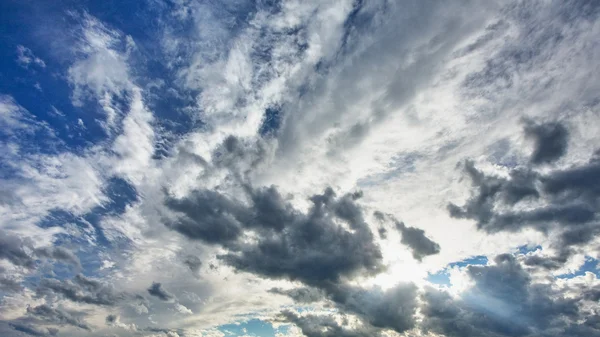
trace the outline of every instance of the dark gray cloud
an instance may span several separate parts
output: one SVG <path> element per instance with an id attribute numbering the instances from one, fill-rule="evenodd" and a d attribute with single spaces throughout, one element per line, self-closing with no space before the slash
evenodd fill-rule
<path id="1" fill-rule="evenodd" d="M 245 177 L 253 170 L 263 163 L 267 157 L 269 145 L 263 138 L 249 139 L 239 138 L 231 135 L 224 140 L 222 144 L 214 150 L 212 163 L 215 167 L 224 168 L 233 174 L 236 178 L 241 179 Z"/>
<path id="2" fill-rule="evenodd" d="M 399 284 L 394 287 L 384 290 L 378 287 L 367 288 L 367 289 L 343 283 L 335 284 L 330 282 L 319 289 L 313 288 L 298 288 L 289 290 L 271 289 L 271 292 L 289 296 L 298 303 L 310 303 L 320 301 L 327 301 L 334 305 L 342 314 L 349 314 L 359 318 L 363 328 L 368 330 L 371 334 L 376 334 L 384 330 L 389 329 L 401 333 L 414 327 L 417 304 L 417 287 L 412 284 Z M 321 318 L 309 317 L 309 319 L 299 318 L 304 325 L 310 322 L 309 326 Z M 346 329 L 343 333 L 357 333 L 357 331 Z"/>
<path id="3" fill-rule="evenodd" d="M 218 257 L 238 269 L 269 277 L 299 280 L 311 284 L 337 280 L 342 276 L 349 276 L 357 272 L 375 272 L 382 269 L 381 253 L 367 224 L 364 220 L 361 208 L 356 202 L 361 193 L 349 194 L 337 198 L 332 189 L 328 189 L 322 194 L 311 196 L 312 207 L 307 213 L 299 212 L 283 199 L 274 186 L 266 188 L 253 189 L 246 186 L 247 203 L 228 198 L 216 192 L 204 191 L 195 191 L 190 197 L 180 200 L 168 199 L 166 205 L 180 214 L 179 219 L 168 226 L 191 238 L 210 243 L 218 243 L 230 249 L 230 253 Z M 255 243 L 244 243 L 239 240 L 247 230 L 261 233 Z M 347 230 L 336 221 L 343 221 L 352 231 Z"/>
<path id="4" fill-rule="evenodd" d="M 289 289 L 273 288 L 268 291 L 275 294 L 285 295 L 289 297 L 297 303 L 311 303 L 321 301 L 327 298 L 324 292 L 318 289 L 307 287 L 303 287 L 301 288 L 297 288 Z"/>
<path id="5" fill-rule="evenodd" d="M 41 257 L 52 259 L 69 263 L 77 267 L 81 268 L 80 262 L 78 258 L 70 251 L 62 247 L 43 247 L 35 250 L 34 252 L 36 256 Z"/>
<path id="6" fill-rule="evenodd" d="M 127 293 L 117 291 L 112 287 L 99 281 L 78 274 L 71 280 L 43 279 L 40 282 L 36 291 L 39 296 L 60 296 L 68 299 L 72 301 L 91 304 L 113 306 L 130 297 Z"/>
<path id="7" fill-rule="evenodd" d="M 405 226 L 403 222 L 398 222 L 396 225 L 398 229 L 402 234 L 401 242 L 409 247 L 412 251 L 413 257 L 417 260 L 421 261 L 426 256 L 438 254 L 440 251 L 440 245 L 428 238 L 423 230 L 413 227 L 409 227 Z"/>
<path id="8" fill-rule="evenodd" d="M 543 256 L 535 255 L 530 255 L 523 258 L 523 262 L 526 266 L 533 267 L 539 267 L 543 269 L 550 270 L 555 270 L 561 268 L 567 260 L 569 256 L 568 255 L 547 257 Z"/>
<path id="9" fill-rule="evenodd" d="M 544 233 L 556 233 L 555 238 L 551 245 L 557 252 L 556 256 L 544 257 L 531 255 L 524 258 L 525 265 L 550 270 L 556 270 L 566 263 L 570 257 L 600 233 L 600 223 L 597 218 L 600 204 L 600 161 L 596 154 L 588 163 L 543 173 L 539 173 L 528 169 L 516 168 L 511 170 L 508 178 L 488 176 L 476 168 L 473 162 L 467 161 L 464 166 L 474 188 L 471 196 L 462 207 L 450 203 L 448 207 L 451 217 L 477 220 L 478 229 L 491 233 L 503 231 L 515 232 L 527 228 L 533 228 Z"/>
<path id="10" fill-rule="evenodd" d="M 401 283 L 393 287 L 385 290 L 377 287 L 366 289 L 360 287 L 345 285 L 337 285 L 328 287 L 327 291 L 331 299 L 342 312 L 348 313 L 359 316 L 364 325 L 375 331 L 385 329 L 391 329 L 399 333 L 412 329 L 415 325 L 415 316 L 417 305 L 417 289 L 415 285 L 408 283 Z"/>
<path id="11" fill-rule="evenodd" d="M 38 318 L 46 322 L 53 323 L 59 325 L 69 325 L 90 331 L 90 327 L 80 318 L 64 310 L 57 308 L 53 308 L 45 304 L 34 307 L 28 307 L 27 310 L 28 315 Z"/>
<path id="12" fill-rule="evenodd" d="M 309 285 L 317 285 L 326 282 L 336 282 L 342 277 L 349 277 L 361 272 L 374 273 L 383 269 L 381 253 L 368 226 L 364 221 L 360 207 L 355 204 L 357 195 L 349 194 L 336 199 L 333 189 L 327 189 L 324 193 L 310 197 L 312 206 L 306 214 L 294 209 L 290 206 L 269 208 L 269 214 L 264 213 L 262 208 L 252 208 L 258 218 L 286 219 L 285 230 L 280 231 L 276 228 L 263 232 L 255 243 L 241 243 L 238 250 L 218 257 L 237 269 L 273 278 L 284 278 L 301 281 Z M 281 198 L 274 188 L 258 190 L 254 192 L 264 197 L 277 199 Z M 350 227 L 350 231 L 335 221 L 343 221 Z M 271 204 L 284 205 L 277 202 Z"/>
<path id="13" fill-rule="evenodd" d="M 10 261 L 13 265 L 25 267 L 30 269 L 35 267 L 36 263 L 36 259 L 50 259 L 67 263 L 77 267 L 81 267 L 79 260 L 73 253 L 66 249 L 61 247 L 48 247 L 34 248 L 33 243 L 30 239 L 23 239 L 19 236 L 10 233 L 0 229 L 0 259 L 4 259 Z"/>
<path id="14" fill-rule="evenodd" d="M 14 275 L 10 275 L 6 270 L 4 267 L 0 266 L 0 290 L 6 291 L 9 292 L 14 292 L 21 291 L 23 288 L 18 280 Z"/>
<path id="15" fill-rule="evenodd" d="M 500 230 L 496 224 L 498 215 L 494 210 L 496 203 L 503 203 L 513 205 L 527 198 L 535 199 L 539 198 L 539 193 L 534 185 L 535 173 L 523 171 L 518 169 L 513 171 L 508 179 L 494 176 L 487 176 L 482 172 L 477 169 L 472 161 L 464 161 L 464 169 L 467 175 L 470 179 L 474 188 L 470 199 L 461 207 L 450 203 L 448 207 L 451 217 L 460 218 L 474 219 L 478 221 L 477 225 L 479 229 L 485 230 L 489 232 L 494 232 Z M 518 226 L 515 230 L 520 228 L 521 224 L 514 224 Z"/>
<path id="16" fill-rule="evenodd" d="M 560 291 L 547 284 L 534 283 L 529 274 L 513 256 L 505 254 L 496 257 L 493 265 L 481 266 L 468 266 L 467 273 L 475 285 L 457 299 L 442 290 L 427 289 L 423 296 L 424 305 L 420 308 L 424 318 L 422 330 L 441 334 L 449 337 L 492 336 L 597 336 L 600 331 L 579 322 L 590 315 L 588 311 L 583 311 L 578 304 L 579 298 L 565 298 Z M 594 332 L 591 334 L 579 334 L 573 333 L 580 328 Z"/>
<path id="17" fill-rule="evenodd" d="M 169 221 L 166 225 L 192 239 L 200 240 L 210 244 L 220 244 L 227 247 L 232 246 L 243 234 L 244 230 L 259 230 L 263 229 L 280 231 L 288 223 L 294 221 L 295 211 L 280 195 L 275 187 L 264 188 L 255 190 L 249 187 L 245 187 L 249 199 L 250 207 L 239 201 L 214 191 L 206 190 L 196 190 L 188 197 L 184 199 L 175 199 L 167 197 L 166 202 L 167 207 L 179 214 L 175 221 Z"/>
<path id="18" fill-rule="evenodd" d="M 393 215 L 387 214 L 377 211 L 373 213 L 376 219 L 381 222 L 390 221 L 395 224 L 396 229 L 400 232 L 402 236 L 401 243 L 407 246 L 411 249 L 413 257 L 420 262 L 426 256 L 438 254 L 440 251 L 440 246 L 426 236 L 424 230 L 413 227 L 407 227 L 404 223 L 397 220 Z M 380 227 L 379 230 L 380 236 L 385 237 L 387 231 L 384 227 Z"/>
<path id="19" fill-rule="evenodd" d="M 475 188 L 470 199 L 461 207 L 451 204 L 447 207 L 453 217 L 473 219 L 478 220 L 477 227 L 492 233 L 503 230 L 516 231 L 528 226 L 545 231 L 554 223 L 559 222 L 568 225 L 578 225 L 588 223 L 595 219 L 598 199 L 600 195 L 600 185 L 597 181 L 600 176 L 600 164 L 596 159 L 582 166 L 551 172 L 543 175 L 535 172 L 518 169 L 511 170 L 509 178 L 487 176 L 475 168 L 474 163 L 470 161 L 465 162 L 465 169 Z M 527 199 L 538 202 L 535 208 L 527 210 L 512 211 L 511 207 Z"/>
<path id="20" fill-rule="evenodd" d="M 157 327 L 146 327 L 138 330 L 143 331 L 155 333 L 161 333 L 165 335 L 167 336 L 165 337 L 176 337 L 180 336 L 184 337 L 188 335 L 185 334 L 185 330 L 181 329 L 169 329 Z"/>
<path id="21" fill-rule="evenodd" d="M 568 139 L 569 133 L 567 128 L 562 124 L 558 122 L 548 122 L 539 124 L 532 121 L 525 121 L 525 135 L 533 140 L 535 147 L 530 159 L 531 163 L 536 164 L 550 163 L 557 160 L 567 153 Z"/>
<path id="22" fill-rule="evenodd" d="M 23 290 L 23 288 L 20 283 L 14 279 L 4 277 L 0 277 L 0 290 L 11 292 L 18 292 Z"/>
<path id="23" fill-rule="evenodd" d="M 162 300 L 163 301 L 168 301 L 173 300 L 174 296 L 162 287 L 161 283 L 153 282 L 151 286 L 147 290 L 149 294 L 158 298 Z"/>
<path id="24" fill-rule="evenodd" d="M 362 192 L 350 193 L 339 196 L 330 188 L 309 198 L 312 206 L 305 212 L 299 211 L 284 200 L 275 187 L 253 189 L 246 186 L 246 203 L 220 195 L 210 200 L 207 196 L 213 192 L 195 192 L 188 198 L 181 200 L 168 200 L 167 205 L 187 220 L 171 226 L 190 238 L 212 243 L 219 243 L 229 249 L 227 253 L 217 256 L 221 260 L 239 270 L 274 279 L 285 279 L 301 282 L 308 286 L 290 290 L 272 289 L 271 292 L 288 296 L 300 303 L 310 303 L 322 300 L 328 301 L 342 312 L 358 317 L 369 333 L 391 329 L 401 333 L 415 326 L 416 288 L 412 285 L 401 285 L 385 291 L 378 288 L 366 290 L 348 285 L 345 281 L 359 275 L 373 274 L 384 270 L 381 252 L 364 217 L 363 208 L 357 201 L 362 197 Z M 411 249 L 415 258 L 419 259 L 439 252 L 439 245 L 427 238 L 422 230 L 401 224 L 398 228 L 403 234 L 402 242 Z M 226 231 L 233 235 L 207 236 L 210 227 L 222 225 L 236 230 Z M 349 334 L 357 332 L 346 329 L 339 329 L 332 325 L 330 334 Z M 257 233 L 254 240 L 248 241 L 240 240 L 249 231 Z M 303 329 L 312 332 L 309 323 L 303 318 L 298 318 L 298 323 L 305 324 Z M 206 204 L 219 206 L 210 208 Z"/>
<path id="25" fill-rule="evenodd" d="M 119 321 L 119 317 L 118 316 L 113 314 L 110 314 L 106 316 L 105 321 L 107 325 L 111 325 Z"/>
<path id="26" fill-rule="evenodd" d="M 597 152 L 587 164 L 554 171 L 544 176 L 540 177 L 543 191 L 554 197 L 567 199 L 578 199 L 584 202 L 596 202 L 600 193 L 600 183 L 597 178 L 600 177 L 600 158 Z"/>
<path id="27" fill-rule="evenodd" d="M 40 337 L 55 336 L 58 334 L 59 330 L 55 328 L 51 328 L 39 327 L 32 324 L 13 321 L 7 324 L 14 330 L 10 334 L 14 336 L 13 332 L 18 332 L 23 333 L 20 335 L 26 335 Z"/>
<path id="28" fill-rule="evenodd" d="M 0 259 L 4 259 L 9 261 L 16 266 L 23 266 L 29 268 L 33 268 L 35 264 L 35 259 L 31 256 L 33 252 L 31 250 L 32 244 L 29 240 L 24 240 L 17 236 L 4 231 L 0 231 Z"/>
<path id="29" fill-rule="evenodd" d="M 600 224 L 598 220 L 598 212 L 600 204 L 600 162 L 594 157 L 586 164 L 565 169 L 552 171 L 543 174 L 518 168 L 512 170 L 508 178 L 487 176 L 475 168 L 474 164 L 468 160 L 465 164 L 465 169 L 474 187 L 472 195 L 462 207 L 450 203 L 448 207 L 451 217 L 477 220 L 477 229 L 492 233 L 503 231 L 516 232 L 526 228 L 533 228 L 544 233 L 556 233 L 555 238 L 551 245 L 557 253 L 553 256 L 545 256 L 529 255 L 523 258 L 524 264 L 531 267 L 553 270 L 559 269 L 574 254 L 600 233 Z"/>
<path id="30" fill-rule="evenodd" d="M 246 218 L 246 209 L 241 205 L 231 200 L 220 193 L 207 190 L 199 190 L 193 192 L 187 199 L 177 199 L 167 198 L 166 203 L 167 207 L 180 214 L 178 219 L 167 224 L 171 228 L 192 239 L 200 240 L 210 244 L 221 244 L 225 245 L 238 239 L 242 232 L 241 224 L 238 218 Z"/>

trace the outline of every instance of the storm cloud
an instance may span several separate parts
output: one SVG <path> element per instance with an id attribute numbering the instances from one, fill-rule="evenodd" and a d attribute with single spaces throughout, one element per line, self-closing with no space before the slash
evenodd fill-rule
<path id="1" fill-rule="evenodd" d="M 336 282 L 343 277 L 349 277 L 358 273 L 375 273 L 383 269 L 381 253 L 368 226 L 364 221 L 362 213 L 355 204 L 354 196 L 348 194 L 336 199 L 333 189 L 326 189 L 324 193 L 315 195 L 310 198 L 312 205 L 306 214 L 289 207 L 268 208 L 270 213 L 265 213 L 266 208 L 254 208 L 261 218 L 287 219 L 288 222 L 284 224 L 285 230 L 281 231 L 276 228 L 263 234 L 256 243 L 251 244 L 247 243 L 241 244 L 237 251 L 222 255 L 219 258 L 237 269 L 272 278 L 283 278 L 300 281 L 309 285 L 318 285 L 324 282 Z M 272 192 L 268 189 L 260 189 L 255 194 L 277 200 L 281 198 L 278 193 Z M 336 219 L 344 221 L 352 231 L 346 229 L 335 222 Z M 276 201 L 271 203 L 277 205 L 284 206 Z"/>
<path id="2" fill-rule="evenodd" d="M 475 284 L 457 299 L 445 291 L 431 288 L 427 289 L 423 295 L 424 306 L 420 309 L 425 318 L 422 327 L 424 331 L 438 333 L 448 337 L 495 336 L 594 336 L 600 335 L 600 330 L 590 327 L 588 323 L 580 323 L 582 319 L 589 317 L 590 312 L 580 307 L 581 298 L 564 298 L 561 291 L 554 288 L 549 284 L 535 282 L 513 255 L 503 254 L 494 258 L 494 264 L 486 266 L 468 266 L 466 273 Z"/>
<path id="3" fill-rule="evenodd" d="M 557 256 L 548 258 L 536 257 L 527 257 L 526 264 L 551 270 L 558 269 L 574 252 L 576 248 L 588 244 L 600 231 L 598 219 L 598 211 L 600 204 L 600 188 L 598 182 L 600 178 L 600 163 L 595 154 L 588 163 L 542 173 L 528 169 L 518 168 L 510 170 L 508 178 L 486 175 L 475 167 L 474 163 L 470 161 L 464 162 L 464 168 L 473 185 L 472 195 L 463 206 L 449 204 L 448 209 L 452 217 L 476 220 L 477 228 L 489 233 L 495 233 L 503 231 L 517 232 L 527 228 L 532 228 L 546 234 L 557 233 L 557 238 L 552 245 L 558 252 Z"/>
<path id="4" fill-rule="evenodd" d="M 532 121 L 526 121 L 525 129 L 525 135 L 529 138 L 533 139 L 535 147 L 530 160 L 534 164 L 550 163 L 557 160 L 566 154 L 568 145 L 568 137 L 569 133 L 567 128 L 563 124 L 556 122 L 550 122 L 537 124 Z"/>
<path id="5" fill-rule="evenodd" d="M 383 222 L 388 221 L 393 223 L 395 227 L 401 234 L 401 243 L 410 248 L 413 256 L 416 260 L 421 261 L 424 257 L 441 253 L 440 252 L 440 245 L 427 237 L 424 230 L 418 228 L 406 226 L 403 222 L 398 221 L 393 215 L 375 211 L 374 216 L 378 221 Z M 384 233 L 383 238 L 385 238 L 386 228 L 381 226 L 379 229 L 380 234 Z"/>

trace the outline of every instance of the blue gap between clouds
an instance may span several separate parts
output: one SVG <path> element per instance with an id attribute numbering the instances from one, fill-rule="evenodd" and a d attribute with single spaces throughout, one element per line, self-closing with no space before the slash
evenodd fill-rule
<path id="1" fill-rule="evenodd" d="M 279 129 L 281 125 L 281 118 L 282 118 L 280 109 L 276 107 L 270 107 L 265 110 L 264 118 L 262 123 L 259 129 L 259 134 L 264 137 L 272 136 L 276 134 Z"/>
<path id="2" fill-rule="evenodd" d="M 436 273 L 430 274 L 428 275 L 427 280 L 432 283 L 442 285 L 450 286 L 450 281 L 449 277 L 448 270 L 454 267 L 465 267 L 469 265 L 486 265 L 488 262 L 488 258 L 485 256 L 477 256 L 456 262 L 451 263 L 447 265 L 444 269 Z"/>
<path id="3" fill-rule="evenodd" d="M 488 260 L 486 256 L 477 256 L 460 261 L 448 264 L 444 269 L 438 272 L 428 275 L 427 280 L 432 283 L 440 285 L 450 285 L 448 270 L 456 266 L 461 267 L 465 267 L 469 265 L 484 265 L 488 263 Z M 557 278 L 568 279 L 580 276 L 584 276 L 586 272 L 592 272 L 598 277 L 600 277 L 599 260 L 586 255 L 585 263 L 576 272 L 568 274 L 558 275 Z M 543 248 L 539 245 L 533 246 L 529 246 L 525 245 L 517 248 L 517 254 L 522 255 L 527 254 Z"/>
<path id="4" fill-rule="evenodd" d="M 56 6 L 50 7 L 40 2 L 34 3 L 0 1 L 0 29 L 4 37 L 0 40 L 0 93 L 12 96 L 16 102 L 35 116 L 37 121 L 47 123 L 61 142 L 62 147 L 44 146 L 50 140 L 48 135 L 24 139 L 21 145 L 24 149 L 35 148 L 36 153 L 53 153 L 66 151 L 80 153 L 91 144 L 104 140 L 107 136 L 99 123 L 95 120 L 103 120 L 105 115 L 98 104 L 86 104 L 82 107 L 74 107 L 71 102 L 72 89 L 69 85 L 66 76 L 70 64 L 64 61 L 73 57 L 72 52 L 66 52 L 67 48 L 61 48 L 61 44 L 73 45 L 74 37 L 72 27 L 68 27 L 67 20 L 59 20 L 70 7 Z M 17 63 L 17 49 L 19 45 L 29 48 L 35 56 L 43 60 L 47 66 L 41 67 L 32 63 L 25 68 Z M 78 124 L 79 118 L 84 123 L 85 129 Z M 34 86 L 39 85 L 39 89 Z"/>
<path id="5" fill-rule="evenodd" d="M 600 277 L 599 262 L 597 259 L 587 256 L 584 263 L 579 270 L 573 273 L 569 274 L 558 275 L 557 278 L 565 279 L 569 279 L 580 276 L 584 276 L 586 272 L 591 272 L 597 276 L 595 277 Z"/>
<path id="6" fill-rule="evenodd" d="M 271 323 L 257 319 L 252 319 L 247 321 L 230 324 L 222 325 L 218 327 L 218 330 L 224 333 L 226 337 L 235 337 L 249 335 L 249 336 L 266 337 L 274 337 L 276 333 L 281 333 L 285 334 L 288 330 L 288 326 L 281 326 L 276 329 L 273 327 Z"/>

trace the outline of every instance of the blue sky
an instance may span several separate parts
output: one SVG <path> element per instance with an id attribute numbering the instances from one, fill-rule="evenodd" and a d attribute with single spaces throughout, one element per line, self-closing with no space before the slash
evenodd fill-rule
<path id="1" fill-rule="evenodd" d="M 30 1 L 5 0 L 0 5 L 0 336 L 267 336 L 271 337 L 386 336 L 599 336 L 600 186 L 599 144 L 600 8 L 595 1 L 359 1 L 250 0 Z"/>

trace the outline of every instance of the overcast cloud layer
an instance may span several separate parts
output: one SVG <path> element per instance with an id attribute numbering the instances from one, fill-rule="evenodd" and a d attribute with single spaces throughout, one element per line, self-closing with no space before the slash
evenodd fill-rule
<path id="1" fill-rule="evenodd" d="M 7 1 L 0 2 L 0 336 L 334 337 L 375 336 L 448 337 L 600 337 L 600 9 L 600 2 L 592 0 L 475 1 L 396 0 L 263 0 Z"/>

